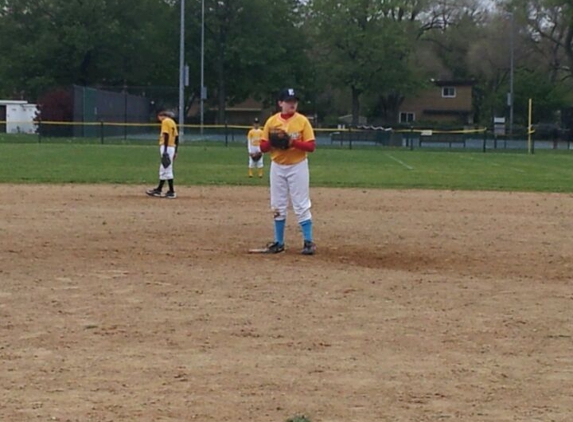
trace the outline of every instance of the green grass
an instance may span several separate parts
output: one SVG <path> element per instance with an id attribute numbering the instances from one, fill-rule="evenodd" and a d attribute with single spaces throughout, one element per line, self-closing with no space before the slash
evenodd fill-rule
<path id="1" fill-rule="evenodd" d="M 311 420 L 307 417 L 303 415 L 300 416 L 296 415 L 298 416 L 294 416 L 286 420 L 288 421 L 285 422 L 311 422 Z"/>
<path id="2" fill-rule="evenodd" d="M 573 152 L 538 151 L 534 156 L 523 153 L 493 153 L 378 149 L 374 148 L 353 150 L 329 148 L 320 148 L 310 156 L 311 184 L 317 186 L 378 188 L 401 188 L 569 192 L 573 192 Z M 109 183 L 154 184 L 157 178 L 159 155 L 156 145 L 129 145 L 0 143 L 0 183 Z M 262 180 L 246 178 L 247 148 L 238 143 L 228 146 L 204 143 L 183 145 L 176 163 L 176 182 L 181 185 L 268 185 L 267 177 Z M 265 167 L 268 174 L 268 156 L 265 156 Z"/>

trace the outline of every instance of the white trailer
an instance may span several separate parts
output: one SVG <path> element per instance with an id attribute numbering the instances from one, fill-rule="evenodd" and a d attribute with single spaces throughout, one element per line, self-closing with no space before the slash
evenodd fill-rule
<path id="1" fill-rule="evenodd" d="M 3 132 L 11 134 L 24 133 L 32 134 L 36 133 L 37 127 L 35 120 L 38 114 L 38 109 L 36 104 L 30 104 L 26 101 L 0 100 L 0 132 Z"/>

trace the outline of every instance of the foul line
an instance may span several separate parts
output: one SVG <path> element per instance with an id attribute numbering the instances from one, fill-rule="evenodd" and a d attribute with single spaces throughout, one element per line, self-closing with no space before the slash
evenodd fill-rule
<path id="1" fill-rule="evenodd" d="M 523 173 L 525 173 L 525 171 L 521 169 L 509 166 L 504 166 L 498 163 L 494 162 L 490 162 L 490 164 L 501 167 L 506 168 L 513 171 Z"/>
<path id="2" fill-rule="evenodd" d="M 397 162 L 403 166 L 410 170 L 411 170 L 415 169 L 411 166 L 410 166 L 402 161 L 387 153 L 384 154 L 393 160 Z"/>

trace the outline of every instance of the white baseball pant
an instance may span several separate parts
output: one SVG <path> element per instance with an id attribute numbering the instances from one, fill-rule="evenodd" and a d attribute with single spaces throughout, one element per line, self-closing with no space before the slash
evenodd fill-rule
<path id="1" fill-rule="evenodd" d="M 167 151 L 171 160 L 171 164 L 166 168 L 163 167 L 160 162 L 159 169 L 159 180 L 169 180 L 174 178 L 173 169 L 175 151 L 175 147 L 171 147 L 167 147 Z M 160 147 L 160 158 L 166 149 L 162 144 Z"/>
<path id="2" fill-rule="evenodd" d="M 257 162 L 253 161 L 251 157 L 249 155 L 249 163 L 248 168 L 263 168 L 263 161 L 264 157 L 261 157 Z"/>
<path id="3" fill-rule="evenodd" d="M 287 211 L 289 200 L 289 196 L 299 223 L 311 219 L 311 201 L 309 197 L 309 175 L 308 160 L 306 159 L 299 163 L 292 165 L 283 165 L 272 162 L 270 170 L 271 207 L 275 213 L 275 220 L 284 220 L 287 215 Z"/>
<path id="4" fill-rule="evenodd" d="M 259 168 L 263 168 L 263 164 L 264 156 L 260 158 L 257 162 L 253 161 L 249 154 L 249 163 L 248 168 L 255 168 L 255 167 Z M 259 152 L 260 152 L 260 147 L 255 147 L 249 146 L 248 150 L 250 155 L 251 154 Z"/>

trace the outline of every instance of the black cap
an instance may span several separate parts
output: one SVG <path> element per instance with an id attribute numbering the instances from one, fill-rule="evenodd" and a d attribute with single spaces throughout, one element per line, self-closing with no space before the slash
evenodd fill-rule
<path id="1" fill-rule="evenodd" d="M 259 118 L 255 117 L 253 121 L 253 123 L 259 123 Z"/>
<path id="2" fill-rule="evenodd" d="M 280 101 L 286 101 L 293 100 L 293 99 L 298 101 L 299 99 L 298 93 L 292 88 L 284 88 L 280 93 L 278 99 Z"/>

